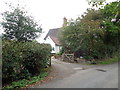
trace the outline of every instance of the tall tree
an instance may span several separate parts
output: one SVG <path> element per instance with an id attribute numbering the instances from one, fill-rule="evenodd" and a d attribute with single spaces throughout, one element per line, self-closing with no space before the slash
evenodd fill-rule
<path id="1" fill-rule="evenodd" d="M 99 58 L 112 57 L 120 47 L 118 47 L 120 40 L 120 18 L 119 14 L 120 10 L 120 2 L 116 1 L 116 2 L 109 3 L 105 5 L 104 6 L 104 7 L 97 9 L 99 10 L 92 9 L 88 9 L 86 13 L 82 15 L 82 18 L 79 18 L 74 21 L 69 22 L 68 26 L 64 28 L 63 28 L 61 41 L 64 49 L 65 49 L 65 51 L 72 53 L 76 53 L 76 52 L 80 55 L 85 56 L 89 56 L 95 58 Z M 103 0 L 102 1 L 101 3 L 97 2 L 93 2 L 93 4 L 95 4 L 99 5 L 103 3 L 105 1 Z M 84 52 L 80 53 L 82 51 L 86 51 Z M 91 1 L 95 1 L 97 0 L 93 0 Z M 81 54 L 85 53 L 84 55 Z M 100 1 L 102 0 L 98 0 Z"/>
<path id="2" fill-rule="evenodd" d="M 62 34 L 61 41 L 63 45 L 63 47 L 65 50 L 66 51 L 72 53 L 78 52 L 79 54 L 83 55 L 84 52 L 84 56 L 85 54 L 86 56 L 94 53 L 95 54 L 97 52 L 94 52 L 98 47 L 99 51 L 102 44 L 103 44 L 102 41 L 102 37 L 104 36 L 104 32 L 102 31 L 101 24 L 101 16 L 102 18 L 100 11 L 91 9 L 87 9 L 89 10 L 85 13 L 86 14 L 81 17 L 83 18 L 79 18 L 74 21 L 70 21 L 68 24 L 68 26 L 63 28 Z M 92 55 L 94 56 L 96 55 Z"/>
<path id="3" fill-rule="evenodd" d="M 98 9 L 101 11 L 101 12 L 103 16 L 102 24 L 104 29 L 102 30 L 105 32 L 104 39 L 105 40 L 103 40 L 108 52 L 106 53 L 110 53 L 112 52 L 113 54 L 117 52 L 115 51 L 118 51 L 120 47 L 120 0 L 116 0 L 113 2 L 108 3 L 104 4 L 105 0 L 88 0 L 93 7 L 96 6 L 97 8 L 101 6 L 101 5 L 104 7 Z M 111 53 L 110 55 L 112 55 Z M 97 2 L 94 2 L 95 1 Z M 97 5 L 94 5 L 95 4 Z"/>
<path id="4" fill-rule="evenodd" d="M 23 10 L 18 6 L 16 7 L 12 7 L 12 8 L 10 7 L 11 10 L 9 11 L 7 11 L 2 14 L 3 16 L 3 22 L 2 20 L 1 24 L 3 28 L 5 33 L 3 35 L 4 38 L 7 39 L 19 41 L 27 41 L 34 40 L 37 36 L 38 38 L 38 36 L 42 31 L 41 25 L 40 27 L 37 23 L 36 23 L 32 17 L 27 15 L 27 14 L 28 13 Z"/>
<path id="5" fill-rule="evenodd" d="M 120 10 L 119 8 L 120 8 L 119 6 L 120 2 L 113 2 L 109 4 L 108 4 L 102 9 L 101 10 L 103 14 L 104 18 L 103 24 L 105 29 L 106 35 L 105 42 L 109 44 L 116 45 L 118 41 L 119 43 L 120 41 L 120 36 L 119 38 L 120 32 L 120 18 L 119 14 Z"/>

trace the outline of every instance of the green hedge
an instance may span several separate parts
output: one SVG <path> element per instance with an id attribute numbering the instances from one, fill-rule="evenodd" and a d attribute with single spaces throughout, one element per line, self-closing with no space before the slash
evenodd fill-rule
<path id="1" fill-rule="evenodd" d="M 39 74 L 40 74 L 41 70 L 47 66 L 50 60 L 50 58 L 51 50 L 52 50 L 50 45 L 48 44 L 41 44 L 33 42 L 19 42 L 3 40 L 2 49 L 3 50 L 2 55 L 2 75 L 3 83 L 5 83 L 5 80 L 9 81 L 7 80 L 13 81 L 21 79 L 28 79 L 32 76 Z"/>

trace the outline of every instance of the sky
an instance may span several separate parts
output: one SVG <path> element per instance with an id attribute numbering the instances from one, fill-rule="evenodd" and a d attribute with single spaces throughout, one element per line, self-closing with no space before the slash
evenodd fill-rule
<path id="1" fill-rule="evenodd" d="M 86 9 L 90 7 L 90 4 L 89 6 L 87 0 L 0 0 L 0 13 L 5 12 L 3 11 L 8 10 L 8 6 L 5 3 L 5 2 L 10 3 L 14 6 L 15 6 L 19 3 L 21 7 L 24 7 L 27 12 L 28 10 L 28 14 L 34 17 L 35 21 L 37 21 L 40 26 L 41 24 L 41 26 L 43 30 L 43 34 L 36 40 L 39 42 L 43 42 L 43 39 L 49 30 L 49 29 L 62 27 L 63 22 L 63 18 L 66 17 L 69 21 L 71 18 L 74 19 L 82 15 L 86 10 Z M 107 2 L 116 1 L 114 0 L 107 0 Z M 1 21 L 1 16 L 0 19 Z M 1 30 L 0 32 L 2 32 Z"/>

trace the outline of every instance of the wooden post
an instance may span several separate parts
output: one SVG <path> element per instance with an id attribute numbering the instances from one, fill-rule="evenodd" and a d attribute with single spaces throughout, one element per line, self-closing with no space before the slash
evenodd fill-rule
<path id="1" fill-rule="evenodd" d="M 51 56 L 50 54 L 50 59 L 49 66 L 51 66 Z"/>

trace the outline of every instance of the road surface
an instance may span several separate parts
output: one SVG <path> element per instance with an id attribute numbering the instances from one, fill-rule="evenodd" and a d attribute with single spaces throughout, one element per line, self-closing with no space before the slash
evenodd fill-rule
<path id="1" fill-rule="evenodd" d="M 50 75 L 54 77 L 52 80 L 50 80 L 47 82 L 41 84 L 37 84 L 33 86 L 30 87 L 33 88 L 118 88 L 118 63 L 113 64 L 109 65 L 84 65 L 72 63 L 63 62 L 59 60 L 53 59 L 52 62 L 52 69 L 53 69 Z"/>

